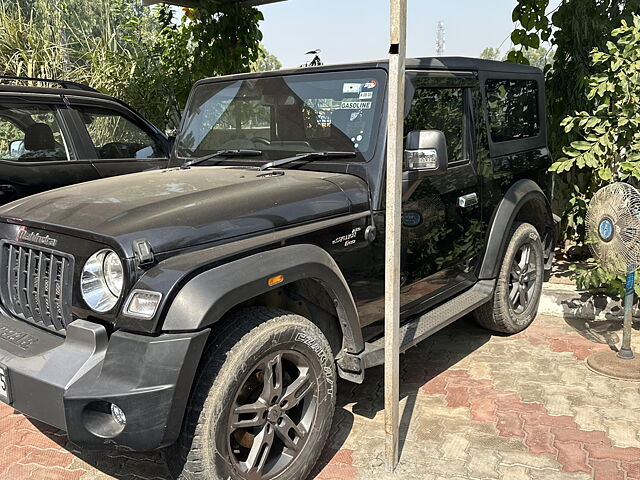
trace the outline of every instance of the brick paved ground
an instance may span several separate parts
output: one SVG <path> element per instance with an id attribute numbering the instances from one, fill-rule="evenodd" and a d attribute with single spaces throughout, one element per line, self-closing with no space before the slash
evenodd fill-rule
<path id="1" fill-rule="evenodd" d="M 382 368 L 368 370 L 366 382 L 358 387 L 342 381 L 339 385 L 338 409 L 329 442 L 314 475 L 320 480 L 401 478 L 405 479 L 610 480 L 640 480 L 640 384 L 614 380 L 591 373 L 582 361 L 592 352 L 608 349 L 606 343 L 618 342 L 620 322 L 565 321 L 561 318 L 540 316 L 526 332 L 510 337 L 494 336 L 475 326 L 470 319 L 459 321 L 401 357 L 402 385 L 401 462 L 394 476 L 384 473 Z M 4 454 L 0 458 L 0 479 L 136 479 L 167 478 L 161 455 L 118 454 L 110 452 L 80 452 L 67 443 L 64 435 L 40 425 L 36 427 L 26 418 L 5 407 L 0 409 L 0 443 Z M 640 353 L 640 325 L 635 325 L 635 350 Z"/>

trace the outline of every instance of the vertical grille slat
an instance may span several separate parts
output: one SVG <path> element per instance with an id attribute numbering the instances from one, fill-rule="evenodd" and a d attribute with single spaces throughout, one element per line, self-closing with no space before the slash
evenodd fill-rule
<path id="1" fill-rule="evenodd" d="M 27 282 L 26 291 L 32 317 L 35 322 L 47 326 L 52 326 L 48 319 L 41 314 L 40 299 L 37 294 L 36 287 L 39 283 L 35 277 L 38 276 L 37 253 L 32 250 L 29 250 L 27 260 Z"/>
<path id="2" fill-rule="evenodd" d="M 62 272 L 63 262 L 61 259 L 53 258 L 51 264 L 49 277 L 50 281 L 49 297 L 51 306 L 51 319 L 55 322 L 61 324 L 64 317 L 62 310 L 62 301 L 60 292 L 62 292 Z"/>
<path id="3" fill-rule="evenodd" d="M 22 312 L 25 317 L 28 320 L 33 318 L 29 307 L 29 304 L 26 293 L 26 281 L 28 274 L 26 262 L 27 253 L 26 249 L 22 247 L 18 247 L 18 297 Z"/>
<path id="4" fill-rule="evenodd" d="M 7 273 L 8 277 L 8 296 L 10 300 L 9 307 L 16 316 L 23 316 L 23 311 L 20 304 L 18 292 L 19 286 L 19 249 L 9 244 L 9 252 L 8 271 Z"/>
<path id="5" fill-rule="evenodd" d="M 0 291 L 3 303 L 14 315 L 32 323 L 57 331 L 63 331 L 72 318 L 71 310 L 72 276 L 72 260 L 66 255 L 46 249 L 3 242 L 1 246 L 0 264 L 3 266 L 0 270 Z"/>

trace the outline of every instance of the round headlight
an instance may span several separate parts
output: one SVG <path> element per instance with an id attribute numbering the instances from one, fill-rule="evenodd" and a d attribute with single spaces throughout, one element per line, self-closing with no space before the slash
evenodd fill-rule
<path id="1" fill-rule="evenodd" d="M 105 312 L 111 310 L 117 302 L 122 292 L 124 281 L 124 272 L 122 262 L 116 253 L 110 250 L 101 250 L 90 257 L 85 264 L 82 272 L 81 281 L 81 290 L 83 299 L 91 309 L 97 312 Z"/>

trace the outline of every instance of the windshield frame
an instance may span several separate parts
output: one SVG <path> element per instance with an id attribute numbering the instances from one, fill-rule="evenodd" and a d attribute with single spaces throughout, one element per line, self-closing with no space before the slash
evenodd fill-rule
<path id="1" fill-rule="evenodd" d="M 173 147 L 171 157 L 182 163 L 196 160 L 204 156 L 194 156 L 178 155 L 182 137 L 185 133 L 191 107 L 194 102 L 199 88 L 213 84 L 226 83 L 230 85 L 238 81 L 285 77 L 296 77 L 305 76 L 309 77 L 331 75 L 344 75 L 343 81 L 349 83 L 349 77 L 366 76 L 367 72 L 376 72 L 377 89 L 381 92 L 373 107 L 373 116 L 370 126 L 370 144 L 365 156 L 363 152 L 356 150 L 357 155 L 352 159 L 334 159 L 328 158 L 321 161 L 323 163 L 355 163 L 362 164 L 371 162 L 378 154 L 380 146 L 379 137 L 387 133 L 382 131 L 385 121 L 387 97 L 388 70 L 379 64 L 374 66 L 358 66 L 330 69 L 323 67 L 310 69 L 239 74 L 204 79 L 196 82 L 191 91 L 181 119 L 180 128 Z M 264 163 L 265 157 L 253 158 L 235 157 L 231 158 L 217 158 L 216 163 L 248 165 L 255 163 Z M 311 152 L 299 152 L 292 150 L 285 153 L 289 156 Z M 266 157 L 272 160 L 278 157 Z M 321 163 L 317 161 L 313 163 Z"/>

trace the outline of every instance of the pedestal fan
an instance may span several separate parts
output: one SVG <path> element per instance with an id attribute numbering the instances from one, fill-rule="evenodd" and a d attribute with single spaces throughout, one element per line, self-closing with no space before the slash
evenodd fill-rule
<path id="1" fill-rule="evenodd" d="M 626 275 L 626 286 L 624 300 L 624 319 L 622 343 L 618 352 L 601 352 L 591 355 L 587 360 L 588 365 L 595 371 L 614 377 L 640 380 L 640 359 L 635 359 L 631 346 L 632 320 L 632 311 L 634 295 L 635 272 L 640 266 L 640 191 L 626 183 L 617 182 L 604 187 L 595 194 L 589 205 L 586 221 L 587 233 L 587 241 L 600 267 L 609 273 Z"/>

